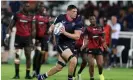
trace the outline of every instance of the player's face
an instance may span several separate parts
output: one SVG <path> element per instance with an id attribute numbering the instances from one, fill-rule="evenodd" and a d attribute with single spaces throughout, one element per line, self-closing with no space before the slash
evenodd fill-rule
<path id="1" fill-rule="evenodd" d="M 42 6 L 41 8 L 41 12 L 44 14 L 46 14 L 47 13 L 46 8 Z"/>
<path id="2" fill-rule="evenodd" d="M 91 16 L 90 19 L 90 23 L 92 24 L 96 24 L 96 20 L 95 16 Z"/>
<path id="3" fill-rule="evenodd" d="M 27 4 L 24 6 L 25 11 L 29 11 L 30 10 L 30 6 L 29 3 L 25 3 Z"/>
<path id="4" fill-rule="evenodd" d="M 72 19 L 76 18 L 77 14 L 77 9 L 73 9 L 69 11 L 70 15 L 70 16 Z"/>

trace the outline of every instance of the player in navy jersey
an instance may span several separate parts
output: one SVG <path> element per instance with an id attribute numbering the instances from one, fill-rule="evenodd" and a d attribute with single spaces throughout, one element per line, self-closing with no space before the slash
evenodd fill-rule
<path id="1" fill-rule="evenodd" d="M 56 42 L 57 50 L 60 55 L 59 55 L 57 64 L 54 67 L 44 74 L 40 75 L 38 75 L 38 80 L 43 80 L 49 77 L 50 76 L 51 76 L 62 70 L 62 68 L 66 66 L 66 63 L 69 63 L 68 76 L 68 80 L 74 80 L 72 79 L 74 70 L 76 66 L 77 61 L 76 57 L 75 57 L 73 52 L 75 45 L 75 41 L 79 39 L 80 37 L 82 25 L 82 20 L 80 16 L 77 16 L 77 7 L 73 5 L 69 5 L 67 9 L 67 13 L 63 15 L 59 15 L 56 19 L 54 23 L 54 24 L 53 23 L 49 29 L 49 32 L 53 32 L 54 28 L 54 25 L 58 23 L 61 22 L 62 22 L 65 28 L 61 28 L 60 30 L 61 34 L 57 37 L 56 38 Z"/>
<path id="2" fill-rule="evenodd" d="M 96 22 L 96 17 L 92 15 L 91 17 L 90 15 L 90 19 L 91 25 L 88 27 L 87 28 L 85 31 L 84 42 L 85 42 L 84 46 L 81 47 L 81 49 L 84 49 L 86 45 L 88 49 L 88 58 L 89 66 L 90 80 L 94 80 L 94 58 L 96 58 L 97 63 L 99 72 L 100 80 L 104 80 L 104 77 L 102 73 L 103 71 L 103 58 L 102 54 L 103 52 L 103 48 L 106 48 L 106 44 L 103 43 L 105 43 L 104 38 L 103 28 L 97 25 Z"/>
<path id="3" fill-rule="evenodd" d="M 12 78 L 17 79 L 19 79 L 20 78 L 19 73 L 19 69 L 20 59 L 19 54 L 20 56 L 20 50 L 24 48 L 26 59 L 26 74 L 25 79 L 32 79 L 32 77 L 30 75 L 31 57 L 31 52 L 32 40 L 31 36 L 32 28 L 32 21 L 33 15 L 32 17 L 29 13 L 30 8 L 28 7 L 30 6 L 28 2 L 25 2 L 23 6 L 23 9 L 16 13 L 12 18 L 13 18 L 9 27 L 7 31 L 6 38 L 7 41 L 9 37 L 9 36 L 11 33 L 11 31 L 14 26 L 16 27 L 16 31 L 15 44 L 16 51 L 15 56 L 14 62 L 15 66 L 15 76 Z"/>
<path id="4" fill-rule="evenodd" d="M 49 18 L 46 14 L 46 7 L 45 9 L 44 4 L 41 4 L 37 6 L 39 6 L 39 7 L 35 16 L 34 17 L 35 24 L 36 28 L 36 45 L 35 54 L 33 60 L 33 76 L 34 78 L 36 74 L 37 76 L 40 72 L 41 64 L 45 62 L 44 61 L 47 59 L 48 53 L 48 42 L 47 44 L 48 38 L 48 33 L 47 35 L 49 24 Z"/>

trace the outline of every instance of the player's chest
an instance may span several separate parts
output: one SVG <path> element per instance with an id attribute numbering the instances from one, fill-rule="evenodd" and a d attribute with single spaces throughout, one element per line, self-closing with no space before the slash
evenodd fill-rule
<path id="1" fill-rule="evenodd" d="M 17 14 L 18 22 L 23 23 L 28 23 L 32 21 L 32 16 L 22 15 L 24 14 L 19 14 L 18 16 Z"/>
<path id="2" fill-rule="evenodd" d="M 99 34 L 103 32 L 104 31 L 100 28 L 94 27 L 90 28 L 87 30 L 92 34 Z"/>
<path id="3" fill-rule="evenodd" d="M 65 26 L 65 30 L 69 32 L 70 30 L 70 32 L 73 31 L 74 31 L 76 23 L 74 22 L 62 21 L 63 25 Z"/>
<path id="4" fill-rule="evenodd" d="M 42 25 L 47 23 L 48 22 L 48 18 L 43 16 L 36 16 L 36 20 L 37 24 L 38 24 Z"/>

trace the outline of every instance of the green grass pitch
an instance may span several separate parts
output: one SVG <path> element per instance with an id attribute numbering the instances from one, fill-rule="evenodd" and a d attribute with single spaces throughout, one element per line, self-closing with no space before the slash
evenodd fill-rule
<path id="1" fill-rule="evenodd" d="M 104 70 L 104 72 L 105 80 L 133 80 L 133 69 L 119 68 L 114 68 L 110 70 Z M 4 65 L 6 64 L 3 65 L 2 63 L 1 70 L 1 80 L 12 80 L 14 79 L 10 79 L 14 76 L 14 65 L 8 64 Z M 62 71 L 58 73 L 53 76 L 50 77 L 46 80 L 67 80 L 67 76 L 68 72 L 67 74 L 68 70 L 66 66 Z M 20 79 L 18 80 L 26 80 L 24 79 L 25 75 L 25 65 L 23 64 L 21 65 L 20 66 Z M 89 78 L 88 67 L 86 67 L 83 72 L 82 75 L 82 80 L 89 80 Z M 43 73 L 47 71 L 53 66 L 55 65 L 43 65 L 41 69 L 41 73 Z M 97 68 L 95 68 L 95 79 L 98 80 L 99 80 L 99 77 Z M 38 80 L 35 78 L 33 79 L 31 80 Z M 79 70 L 79 67 L 78 68 Z"/>

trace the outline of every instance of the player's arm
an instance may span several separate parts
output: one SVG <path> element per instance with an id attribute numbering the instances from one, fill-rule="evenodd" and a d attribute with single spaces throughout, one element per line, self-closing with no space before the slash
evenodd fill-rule
<path id="1" fill-rule="evenodd" d="M 64 27 L 60 30 L 61 32 L 62 33 L 66 36 L 72 39 L 77 40 L 79 39 L 82 31 L 81 30 L 83 26 L 83 22 L 81 21 L 83 21 L 81 17 L 77 18 L 77 20 L 78 21 L 76 25 L 75 24 L 74 33 L 70 33 L 66 31 L 65 32 L 65 27 Z"/>
<path id="2" fill-rule="evenodd" d="M 12 31 L 12 28 L 15 26 L 16 22 L 16 16 L 12 15 L 11 20 L 9 23 L 8 27 L 6 31 L 6 37 L 9 37 Z"/>
<path id="3" fill-rule="evenodd" d="M 81 30 L 75 30 L 73 34 L 65 31 L 65 28 L 63 28 L 59 31 L 61 31 L 61 33 L 70 38 L 75 39 L 73 40 L 78 40 L 79 39 L 81 34 Z"/>
<path id="4" fill-rule="evenodd" d="M 49 27 L 48 32 L 48 34 L 51 34 L 53 32 L 54 28 L 54 24 L 53 24 Z"/>
<path id="5" fill-rule="evenodd" d="M 61 21 L 61 16 L 63 15 L 58 15 L 60 16 L 56 17 L 52 25 L 49 27 L 48 34 L 52 34 L 53 30 L 54 30 L 55 24 Z"/>
<path id="6" fill-rule="evenodd" d="M 80 49 L 81 51 L 87 47 L 88 43 L 88 35 L 85 35 L 83 40 L 83 44 L 81 48 Z"/>
<path id="7" fill-rule="evenodd" d="M 31 35 L 33 44 L 35 44 L 36 31 L 36 19 L 34 15 L 32 22 L 32 26 Z"/>
<path id="8" fill-rule="evenodd" d="M 36 19 L 34 15 L 32 22 L 32 31 L 31 32 L 32 38 L 35 38 L 36 34 Z"/>
<path id="9" fill-rule="evenodd" d="M 109 30 L 110 35 L 109 36 L 110 42 L 108 43 L 110 43 L 108 47 L 111 47 L 111 38 L 112 32 L 111 34 L 112 31 L 111 26 Z"/>

